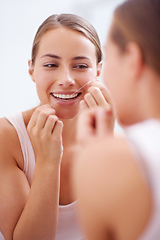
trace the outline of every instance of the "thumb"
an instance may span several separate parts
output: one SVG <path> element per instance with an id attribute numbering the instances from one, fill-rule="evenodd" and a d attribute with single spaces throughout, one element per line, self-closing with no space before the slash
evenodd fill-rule
<path id="1" fill-rule="evenodd" d="M 114 119 L 113 114 L 111 109 L 98 108 L 97 110 L 95 122 L 96 122 L 96 131 L 97 136 L 102 137 L 107 135 L 105 134 L 109 135 L 113 133 L 114 125 Z"/>

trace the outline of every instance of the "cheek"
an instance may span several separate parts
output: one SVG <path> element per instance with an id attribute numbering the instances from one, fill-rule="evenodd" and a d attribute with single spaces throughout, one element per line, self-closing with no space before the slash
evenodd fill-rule
<path id="1" fill-rule="evenodd" d="M 40 70 L 35 72 L 35 82 L 36 86 L 37 94 L 40 100 L 40 102 L 44 104 L 47 103 L 48 99 L 47 98 L 48 89 L 50 88 L 51 82 L 51 78 L 53 81 L 53 77 L 47 76 L 50 74 L 47 74 L 43 71 Z"/>
<path id="2" fill-rule="evenodd" d="M 108 63 L 106 63 L 104 64 L 103 75 L 103 80 L 105 85 L 109 88 L 111 87 L 113 81 L 114 73 L 112 65 Z"/>
<path id="3" fill-rule="evenodd" d="M 110 91 L 115 102 L 116 103 L 118 101 L 120 94 L 119 95 L 120 91 L 120 87 L 121 88 L 120 84 L 119 73 L 113 64 L 106 64 L 104 65 L 103 76 L 103 81 L 106 86 Z"/>
<path id="4" fill-rule="evenodd" d="M 53 79 L 53 74 L 50 73 L 52 72 L 47 72 L 39 70 L 40 71 L 35 72 L 35 81 L 37 89 L 42 89 L 40 88 L 45 89 L 47 89 L 53 81 L 54 77 Z"/>
<path id="5" fill-rule="evenodd" d="M 114 60 L 109 59 L 111 60 L 109 61 L 104 64 L 103 75 L 103 80 L 105 84 L 107 87 L 112 89 L 120 84 L 121 72 L 120 67 L 118 62 L 116 62 L 116 60 L 112 59 Z"/>
<path id="6" fill-rule="evenodd" d="M 96 80 L 97 75 L 96 74 L 96 70 L 92 70 L 94 69 L 87 71 L 87 72 L 76 74 L 75 77 L 76 82 L 81 86 L 84 86 L 85 91 L 88 87 L 89 82 Z"/>

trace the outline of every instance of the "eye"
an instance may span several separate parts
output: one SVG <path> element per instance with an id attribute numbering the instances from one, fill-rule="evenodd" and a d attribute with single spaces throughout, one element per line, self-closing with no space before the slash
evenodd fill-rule
<path id="1" fill-rule="evenodd" d="M 58 66 L 59 65 L 48 63 L 50 64 L 45 64 L 44 67 L 49 68 L 57 68 Z"/>
<path id="2" fill-rule="evenodd" d="M 88 69 L 88 66 L 85 64 L 79 64 L 77 65 L 73 68 L 78 69 L 82 69 L 83 70 Z"/>

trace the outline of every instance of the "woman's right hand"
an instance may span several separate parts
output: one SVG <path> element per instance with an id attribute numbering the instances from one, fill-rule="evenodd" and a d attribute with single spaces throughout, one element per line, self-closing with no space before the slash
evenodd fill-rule
<path id="1" fill-rule="evenodd" d="M 63 152 L 62 134 L 63 124 L 58 118 L 55 114 L 55 110 L 48 104 L 40 106 L 36 109 L 31 118 L 27 127 L 27 130 L 34 150 L 36 161 L 37 162 L 44 164 L 60 164 Z"/>

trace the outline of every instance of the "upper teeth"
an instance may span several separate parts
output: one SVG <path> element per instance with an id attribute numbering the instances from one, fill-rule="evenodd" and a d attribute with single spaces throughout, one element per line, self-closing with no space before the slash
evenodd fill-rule
<path id="1" fill-rule="evenodd" d="M 66 99 L 70 99 L 74 98 L 78 96 L 78 93 L 72 94 L 58 94 L 52 93 L 53 96 L 57 98 Z"/>

